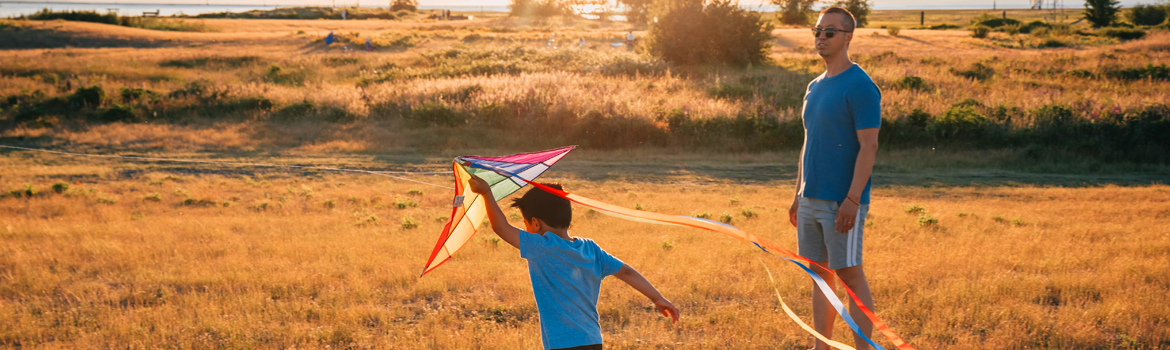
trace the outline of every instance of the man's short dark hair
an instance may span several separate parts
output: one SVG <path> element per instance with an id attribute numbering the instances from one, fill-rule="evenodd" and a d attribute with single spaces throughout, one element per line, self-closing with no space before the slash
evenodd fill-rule
<path id="1" fill-rule="evenodd" d="M 857 22 L 853 14 L 846 9 L 842 7 L 836 6 L 832 6 L 821 11 L 820 16 L 826 16 L 824 15 L 835 13 L 844 15 L 847 18 L 844 24 L 845 28 L 841 28 L 847 31 L 853 31 L 856 27 Z"/>
<path id="2" fill-rule="evenodd" d="M 570 201 L 552 194 L 534 186 L 533 188 L 519 198 L 515 199 L 511 207 L 519 208 L 525 221 L 535 218 L 542 220 L 545 224 L 554 228 L 569 228 L 572 218 L 572 211 Z M 559 190 L 563 191 L 563 187 L 558 183 L 541 183 L 544 185 Z"/>

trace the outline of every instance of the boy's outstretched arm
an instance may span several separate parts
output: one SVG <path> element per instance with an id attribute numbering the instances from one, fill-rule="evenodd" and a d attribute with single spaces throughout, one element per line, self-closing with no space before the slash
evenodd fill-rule
<path id="1" fill-rule="evenodd" d="M 637 271 L 625 263 L 620 269 L 614 276 L 626 283 L 653 301 L 657 310 L 665 316 L 672 318 L 672 322 L 677 322 L 679 318 L 679 311 L 670 301 L 664 298 L 656 288 Z"/>
<path id="2" fill-rule="evenodd" d="M 514 247 L 519 248 L 518 243 L 520 230 L 516 227 L 510 224 L 500 208 L 491 190 L 490 186 L 482 179 L 473 175 L 470 184 L 472 192 L 479 194 L 484 197 L 488 217 L 493 230 L 498 236 L 506 242 Z"/>

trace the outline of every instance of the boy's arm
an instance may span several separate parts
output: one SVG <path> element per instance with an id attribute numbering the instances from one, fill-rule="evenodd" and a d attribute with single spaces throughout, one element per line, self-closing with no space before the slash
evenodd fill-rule
<path id="1" fill-rule="evenodd" d="M 679 318 L 679 311 L 673 304 L 662 296 L 656 288 L 637 271 L 628 265 L 624 264 L 614 276 L 626 283 L 653 301 L 657 310 L 665 316 L 672 318 L 672 322 L 677 322 Z"/>
<path id="2" fill-rule="evenodd" d="M 488 217 L 493 230 L 498 236 L 506 242 L 514 247 L 519 248 L 519 229 L 509 223 L 499 206 L 491 190 L 490 186 L 482 179 L 473 175 L 470 184 L 472 192 L 479 194 L 484 197 Z"/>

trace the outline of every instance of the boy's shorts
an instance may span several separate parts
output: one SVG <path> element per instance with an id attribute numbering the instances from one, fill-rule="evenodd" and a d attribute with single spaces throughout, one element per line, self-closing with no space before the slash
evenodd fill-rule
<path id="1" fill-rule="evenodd" d="M 858 209 L 854 227 L 845 234 L 836 232 L 835 220 L 840 202 L 823 200 L 814 198 L 800 197 L 797 215 L 797 229 L 799 254 L 807 259 L 818 262 L 828 261 L 828 268 L 834 270 L 858 265 L 862 263 L 863 232 L 869 205 L 864 203 Z"/>

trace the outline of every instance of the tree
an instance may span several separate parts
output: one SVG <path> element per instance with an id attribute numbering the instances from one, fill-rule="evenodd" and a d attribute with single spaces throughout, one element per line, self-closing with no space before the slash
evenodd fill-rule
<path id="1" fill-rule="evenodd" d="M 653 0 L 618 0 L 619 3 L 626 6 L 628 10 L 626 14 L 627 21 L 633 23 L 646 24 L 649 20 L 649 14 L 650 6 Z"/>
<path id="2" fill-rule="evenodd" d="M 659 20 L 650 24 L 647 47 L 650 53 L 670 63 L 679 65 L 722 64 L 741 66 L 764 63 L 769 60 L 767 54 L 771 44 L 772 24 L 763 20 L 758 12 L 743 10 L 730 0 L 712 0 L 708 5 L 702 0 L 659 0 L 653 13 Z"/>
<path id="3" fill-rule="evenodd" d="M 395 12 L 403 10 L 410 11 L 412 12 L 417 10 L 417 6 L 419 5 L 417 0 L 392 0 L 390 4 L 390 11 Z"/>
<path id="4" fill-rule="evenodd" d="M 854 15 L 857 23 L 856 27 L 858 28 L 865 27 L 868 23 L 867 17 L 871 10 L 869 0 L 839 0 L 832 4 L 844 8 Z"/>
<path id="5" fill-rule="evenodd" d="M 1090 22 L 1094 28 L 1107 27 L 1113 24 L 1116 20 L 1117 14 L 1120 10 L 1118 1 L 1114 0 L 1086 0 L 1085 5 L 1086 8 L 1083 13 L 1083 18 Z"/>
<path id="6" fill-rule="evenodd" d="M 548 17 L 559 16 L 572 13 L 568 1 L 556 0 L 510 0 L 509 9 L 510 7 L 510 16 L 523 17 L 537 16 L 540 17 Z"/>
<path id="7" fill-rule="evenodd" d="M 814 5 L 817 0 L 772 0 L 772 3 L 780 7 L 779 16 L 780 23 L 791 25 L 806 26 L 811 24 L 813 14 L 815 14 Z"/>

